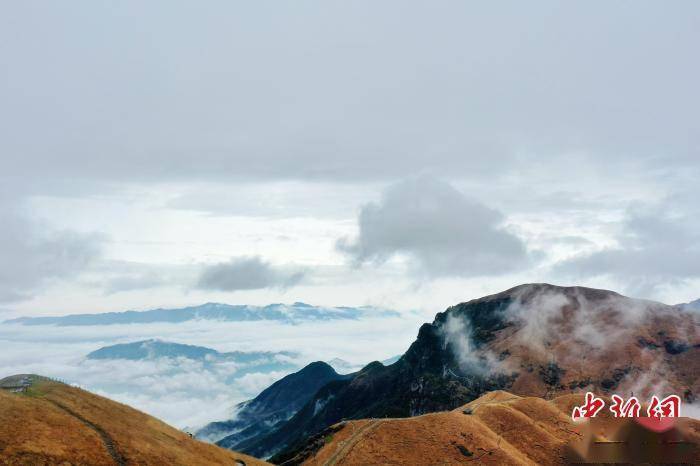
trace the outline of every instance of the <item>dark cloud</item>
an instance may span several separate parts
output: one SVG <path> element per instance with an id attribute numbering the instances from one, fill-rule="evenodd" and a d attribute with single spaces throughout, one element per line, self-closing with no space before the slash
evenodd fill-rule
<path id="1" fill-rule="evenodd" d="M 62 280 L 73 280 L 100 256 L 101 245 L 104 239 L 101 235 L 76 233 L 71 231 L 50 231 L 44 226 L 27 218 L 24 214 L 13 207 L 0 204 L 0 255 L 2 262 L 0 269 L 0 302 L 17 301 L 30 298 L 33 294 L 52 282 Z"/>
<path id="2" fill-rule="evenodd" d="M 287 288 L 297 284 L 305 277 L 305 271 L 288 267 L 276 267 L 256 256 L 254 257 L 241 257 L 233 258 L 228 262 L 207 266 L 200 275 L 197 285 L 200 289 L 224 291 L 249 290 L 275 287 L 280 288 Z"/>
<path id="3" fill-rule="evenodd" d="M 602 276 L 612 276 L 628 286 L 630 290 L 642 296 L 648 296 L 659 286 L 700 277 L 700 223 L 697 216 L 673 214 L 667 204 L 666 209 L 643 209 L 635 208 L 627 213 L 616 238 L 617 245 L 590 254 L 574 257 L 559 263 L 553 268 L 554 275 L 562 275 L 576 278 Z"/>
<path id="4" fill-rule="evenodd" d="M 358 262 L 382 262 L 397 254 L 405 254 L 414 259 L 421 272 L 433 276 L 474 276 L 499 274 L 514 270 L 524 265 L 528 259 L 525 246 L 519 238 L 502 227 L 504 216 L 496 211 L 469 199 L 449 184 L 430 177 L 411 178 L 392 186 L 386 190 L 379 203 L 369 203 L 362 208 L 358 219 L 359 235 L 354 241 L 346 238 L 339 240 L 337 247 Z"/>

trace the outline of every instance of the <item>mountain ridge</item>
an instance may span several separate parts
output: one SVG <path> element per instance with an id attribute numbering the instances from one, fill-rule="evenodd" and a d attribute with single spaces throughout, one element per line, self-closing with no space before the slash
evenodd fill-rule
<path id="1" fill-rule="evenodd" d="M 689 419 L 678 419 L 672 432 L 658 433 L 645 429 L 633 419 L 613 418 L 606 409 L 597 417 L 581 423 L 575 423 L 570 416 L 573 406 L 583 404 L 584 394 L 562 395 L 550 400 L 534 397 L 523 397 L 504 391 L 493 391 L 453 410 L 426 414 L 409 418 L 379 418 L 342 421 L 307 439 L 301 447 L 284 455 L 275 456 L 272 461 L 283 466 L 298 465 L 361 464 L 462 464 L 473 461 L 482 464 L 522 466 L 527 465 L 557 466 L 567 464 L 592 464 L 612 456 L 610 442 L 638 443 L 647 442 L 647 446 L 637 445 L 635 451 L 628 451 L 625 460 L 646 456 L 676 464 L 696 464 L 700 459 L 700 421 Z M 682 439 L 694 447 L 694 452 L 689 449 L 663 452 L 652 446 L 670 439 Z M 611 399 L 604 398 L 608 407 Z"/>
<path id="2" fill-rule="evenodd" d="M 77 388 L 34 374 L 21 374 L 0 379 L 0 448 L 3 464 L 88 464 L 96 466 L 125 466 L 129 464 L 190 466 L 196 464 L 222 464 L 260 466 L 269 464 L 255 458 L 192 439 L 187 433 L 178 430 L 153 417 L 122 404 Z"/>
<path id="3" fill-rule="evenodd" d="M 208 347 L 172 342 L 159 339 L 149 339 L 111 345 L 102 347 L 87 354 L 86 359 L 127 359 L 131 360 L 148 359 L 162 357 L 182 357 L 195 360 L 228 359 L 242 360 L 243 362 L 262 357 L 273 357 L 278 355 L 287 356 L 293 356 L 297 353 L 282 351 L 278 352 L 264 351 L 240 351 L 222 352 Z"/>
<path id="4" fill-rule="evenodd" d="M 328 363 L 317 361 L 309 364 L 300 370 L 277 381 L 254 398 L 237 405 L 235 414 L 232 420 L 212 422 L 195 433 L 198 438 L 216 443 L 227 448 L 237 449 L 237 445 L 251 438 L 263 435 L 291 417 L 317 392 L 320 387 L 334 380 L 339 380 L 348 376 L 338 374 Z"/>
<path id="5" fill-rule="evenodd" d="M 604 393 L 633 391 L 640 394 L 662 380 L 666 388 L 692 401 L 700 391 L 697 376 L 700 371 L 700 342 L 695 331 L 697 317 L 678 308 L 651 301 L 629 298 L 612 291 L 581 287 L 561 287 L 548 284 L 528 284 L 455 305 L 436 315 L 434 321 L 420 326 L 417 338 L 397 362 L 387 367 L 377 362 L 368 365 L 348 379 L 333 381 L 318 390 L 315 396 L 289 420 L 270 433 L 238 445 L 242 451 L 261 456 L 275 449 L 282 451 L 292 449 L 304 439 L 344 419 L 404 417 L 451 409 L 468 402 L 489 391 L 508 390 L 521 395 L 547 397 L 579 390 L 589 389 Z"/>
<path id="6" fill-rule="evenodd" d="M 700 311 L 700 299 L 698 299 L 693 301 L 679 305 L 680 306 L 688 310 Z"/>
<path id="7" fill-rule="evenodd" d="M 234 305 L 219 303 L 206 303 L 201 305 L 167 309 L 161 308 L 139 311 L 131 310 L 116 312 L 77 314 L 70 314 L 62 316 L 30 317 L 20 317 L 2 321 L 3 324 L 71 326 L 106 325 L 166 322 L 177 323 L 195 320 L 212 320 L 238 322 L 243 321 L 258 321 L 271 320 L 289 323 L 311 320 L 354 320 L 367 315 L 398 316 L 396 311 L 370 307 L 348 307 L 344 306 L 334 307 L 314 306 L 304 303 L 296 302 L 290 305 L 277 303 L 264 306 L 244 305 Z"/>

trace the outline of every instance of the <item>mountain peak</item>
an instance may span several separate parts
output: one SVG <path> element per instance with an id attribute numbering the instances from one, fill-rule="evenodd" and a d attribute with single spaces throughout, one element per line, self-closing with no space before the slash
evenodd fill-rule
<path id="1" fill-rule="evenodd" d="M 320 432 L 344 419 L 405 417 L 457 408 L 489 391 L 504 390 L 522 395 L 550 398 L 559 394 L 588 390 L 603 394 L 631 392 L 646 398 L 654 388 L 654 381 L 645 381 L 644 374 L 662 373 L 668 390 L 681 394 L 689 403 L 699 390 L 696 379 L 690 380 L 686 374 L 698 372 L 700 345 L 692 315 L 677 308 L 650 301 L 628 298 L 612 291 L 576 286 L 565 287 L 542 283 L 531 283 L 517 286 L 499 293 L 455 305 L 436 315 L 434 322 L 421 325 L 417 338 L 397 363 L 387 366 L 374 362 L 343 379 L 327 384 L 293 417 L 272 433 L 238 448 L 249 453 L 261 454 L 273 451 L 293 451 L 303 436 Z"/>
<path id="2" fill-rule="evenodd" d="M 62 316 L 22 317 L 4 321 L 6 324 L 76 326 L 166 322 L 178 323 L 196 320 L 209 320 L 237 322 L 242 321 L 276 321 L 288 323 L 328 320 L 355 320 L 367 314 L 371 310 L 366 308 L 312 306 L 308 304 L 299 302 L 289 305 L 281 303 L 270 304 L 265 306 L 249 305 L 237 305 L 209 302 L 201 305 L 170 309 L 157 309 L 137 311 L 114 312 L 91 314 L 71 314 Z M 384 309 L 372 309 L 373 315 L 398 316 L 396 312 Z"/>
<path id="3" fill-rule="evenodd" d="M 297 413 L 317 392 L 320 388 L 330 382 L 346 378 L 346 376 L 340 375 L 327 363 L 320 361 L 315 361 L 296 372 L 288 375 L 274 383 L 262 392 L 252 400 L 239 404 L 233 420 L 212 423 L 206 426 L 197 433 L 198 438 L 214 441 L 221 446 L 237 449 L 241 448 L 252 449 L 256 438 L 268 433 L 281 423 L 285 422 Z"/>
<path id="4" fill-rule="evenodd" d="M 562 286 L 545 283 L 528 283 L 516 286 L 501 292 L 472 300 L 468 302 L 487 301 L 492 301 L 497 299 L 510 298 L 516 298 L 523 301 L 527 301 L 536 296 L 546 294 L 559 294 L 569 296 L 579 295 L 591 300 L 600 300 L 612 297 L 624 297 L 618 293 L 613 291 L 579 286 Z"/>
<path id="5" fill-rule="evenodd" d="M 311 375 L 338 375 L 334 368 L 326 362 L 320 361 L 316 361 L 309 364 L 300 370 L 297 374 L 302 374 L 306 376 Z"/>

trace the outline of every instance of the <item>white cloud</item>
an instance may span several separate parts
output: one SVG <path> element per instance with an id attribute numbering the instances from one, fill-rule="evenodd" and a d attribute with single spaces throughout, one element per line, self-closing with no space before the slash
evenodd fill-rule
<path id="1" fill-rule="evenodd" d="M 625 286 L 625 290 L 632 294 L 644 296 L 653 296 L 655 291 L 670 284 L 677 284 L 700 278 L 700 223 L 695 208 L 689 212 L 685 210 L 682 214 L 674 213 L 674 205 L 668 202 L 659 207 L 650 206 L 640 209 L 640 205 L 627 212 L 615 236 L 616 244 L 596 250 L 590 253 L 571 257 L 555 265 L 553 273 L 580 279 L 599 276 L 610 277 Z"/>
<path id="2" fill-rule="evenodd" d="M 283 372 L 272 372 L 268 373 L 249 373 L 244 375 L 236 380 L 236 385 L 247 392 L 254 393 L 258 393 L 268 387 L 273 383 L 287 374 Z"/>
<path id="3" fill-rule="evenodd" d="M 277 267 L 256 256 L 234 257 L 227 262 L 209 265 L 205 267 L 200 276 L 196 286 L 201 289 L 210 290 L 229 291 L 259 289 L 275 287 L 280 288 L 288 288 L 297 284 L 303 279 L 306 272 L 298 268 L 290 267 Z"/>
<path id="4" fill-rule="evenodd" d="M 408 255 L 414 262 L 414 268 L 419 274 L 436 277 L 443 276 L 478 276 L 499 275 L 524 267 L 528 260 L 525 244 L 515 235 L 504 228 L 505 218 L 501 213 L 468 198 L 449 184 L 431 177 L 420 177 L 409 179 L 391 186 L 385 191 L 379 203 L 371 203 L 363 206 L 358 219 L 359 234 L 355 240 L 344 238 L 338 241 L 338 249 L 348 254 L 357 262 L 383 262 L 398 254 Z"/>
<path id="5" fill-rule="evenodd" d="M 56 231 L 31 219 L 14 204 L 7 205 L 0 196 L 0 255 L 2 262 L 0 269 L 0 302 L 13 301 L 27 299 L 51 283 L 70 277 L 77 277 L 100 256 L 103 237 L 96 234 L 83 234 L 68 230 Z"/>

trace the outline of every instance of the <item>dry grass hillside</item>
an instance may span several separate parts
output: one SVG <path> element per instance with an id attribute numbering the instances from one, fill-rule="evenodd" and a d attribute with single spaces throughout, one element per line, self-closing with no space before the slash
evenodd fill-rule
<path id="1" fill-rule="evenodd" d="M 16 376 L 0 380 L 0 465 L 120 465 L 240 465 L 252 466 L 268 464 L 263 461 L 195 440 L 188 435 L 148 415 L 127 406 L 73 387 L 38 376 Z"/>
<path id="2" fill-rule="evenodd" d="M 307 443 L 306 448 L 285 464 L 331 465 L 397 465 L 414 464 L 429 465 L 474 464 L 499 465 L 561 465 L 573 460 L 587 459 L 593 449 L 610 446 L 615 433 L 623 431 L 620 427 L 635 421 L 610 418 L 607 413 L 587 424 L 574 424 L 570 417 L 572 406 L 583 403 L 583 395 L 566 395 L 550 401 L 533 397 L 520 397 L 504 391 L 493 391 L 455 410 L 402 419 L 375 419 L 348 421 L 333 426 Z M 700 443 L 700 422 L 683 419 L 683 439 L 690 441 L 694 454 L 689 464 L 700 464 L 697 447 Z M 594 423 L 595 437 L 586 439 L 586 429 L 590 428 Z"/>

